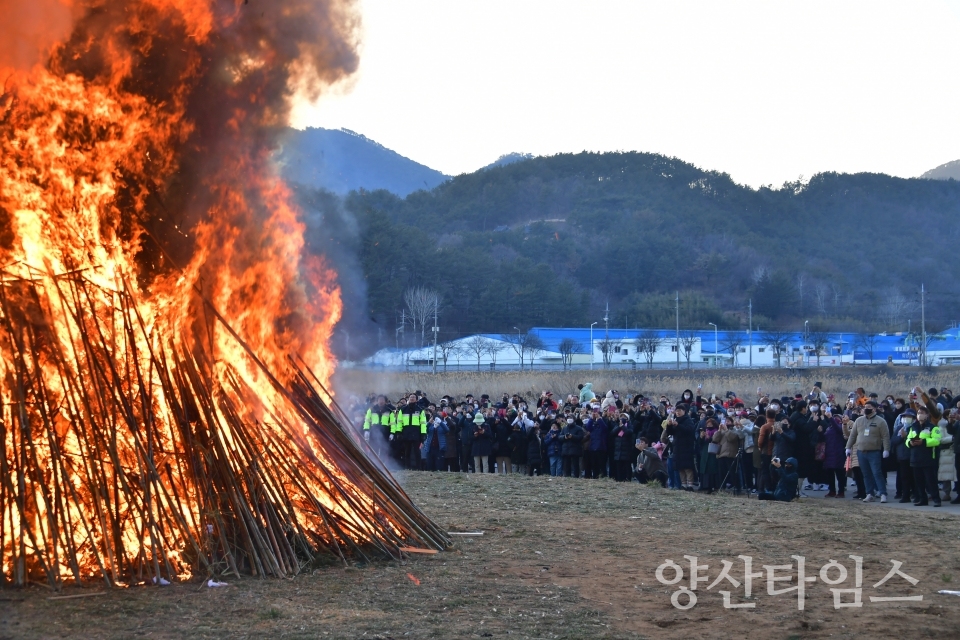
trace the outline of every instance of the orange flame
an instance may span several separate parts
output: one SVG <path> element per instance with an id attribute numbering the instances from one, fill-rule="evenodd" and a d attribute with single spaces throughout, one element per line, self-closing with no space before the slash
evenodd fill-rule
<path id="1" fill-rule="evenodd" d="M 35 370 L 48 396 L 39 403 L 51 412 L 49 442 L 36 444 L 39 467 L 68 494 L 60 508 L 36 486 L 23 489 L 24 504 L 7 503 L 0 511 L 0 542 L 6 574 L 25 528 L 42 538 L 29 541 L 37 550 L 54 547 L 59 533 L 48 521 L 56 511 L 81 544 L 81 573 L 124 564 L 97 549 L 147 558 L 143 538 L 162 543 L 152 510 L 115 493 L 114 504 L 131 512 L 121 531 L 104 526 L 104 500 L 79 479 L 112 478 L 119 483 L 151 475 L 133 426 L 113 459 L 93 464 L 89 458 L 104 455 L 103 446 L 76 425 L 109 422 L 107 406 L 74 406 L 74 399 L 84 396 L 69 381 L 91 367 L 90 345 L 81 344 L 86 331 L 105 335 L 103 348 L 121 370 L 147 372 L 145 382 L 118 381 L 134 413 L 158 425 L 152 451 L 167 456 L 156 473 L 186 446 L 156 359 L 166 353 L 210 363 L 210 374 L 248 423 L 261 422 L 263 444 L 282 451 L 287 433 L 275 425 L 296 423 L 296 412 L 271 380 L 224 326 L 229 325 L 282 384 L 292 382 L 287 357 L 298 353 L 325 386 L 337 365 L 328 344 L 343 307 L 335 272 L 318 257 L 303 257 L 303 226 L 295 201 L 269 160 L 275 136 L 286 123 L 291 99 L 299 91 L 310 95 L 356 70 L 356 18 L 350 1 L 289 0 L 247 4 L 242 0 L 42 0 L 32 4 L 0 0 L 0 79 L 5 80 L 0 99 L 0 258 L 11 297 L 22 296 L 33 321 L 50 326 L 68 362 L 55 361 L 41 343 L 34 351 L 18 349 L 15 330 L 0 348 L 0 387 L 7 423 L 41 418 L 27 410 L 18 419 L 13 407 L 25 405 L 12 380 Z M 147 500 L 177 514 L 164 526 L 202 529 L 205 507 L 197 496 L 177 502 L 170 496 L 195 494 L 187 481 L 169 480 L 169 495 L 154 495 Z M 357 513 L 318 484 L 313 492 L 296 496 L 304 528 L 313 499 L 349 522 Z M 224 405 L 216 404 L 206 429 L 217 429 L 231 449 L 247 447 L 228 425 Z M 57 278 L 78 272 L 93 287 L 90 301 L 73 300 Z M 350 484 L 302 430 L 306 451 L 340 480 Z M 6 452 L 20 446 L 15 430 L 7 428 L 0 436 Z M 202 300 L 220 312 L 224 323 L 212 322 Z M 356 489 L 357 510 L 371 506 Z M 184 548 L 184 539 L 162 541 L 167 547 Z M 150 389 L 150 397 L 138 396 L 136 383 Z M 11 288 L 28 281 L 33 288 L 26 292 Z M 63 557 L 62 574 L 72 564 Z"/>

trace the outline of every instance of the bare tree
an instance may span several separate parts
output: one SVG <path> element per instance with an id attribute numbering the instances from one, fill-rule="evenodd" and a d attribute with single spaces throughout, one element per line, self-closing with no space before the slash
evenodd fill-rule
<path id="1" fill-rule="evenodd" d="M 476 356 L 477 366 L 477 370 L 480 371 L 480 363 L 483 355 L 487 353 L 491 341 L 481 335 L 474 335 L 463 344 L 465 352 Z"/>
<path id="2" fill-rule="evenodd" d="M 689 330 L 680 333 L 680 345 L 687 364 L 687 369 L 691 368 L 691 360 L 693 348 L 700 339 L 694 331 Z"/>
<path id="3" fill-rule="evenodd" d="M 803 315 L 804 309 L 804 288 L 807 279 L 805 274 L 801 272 L 802 273 L 797 273 L 795 280 L 795 286 L 799 299 L 799 307 L 801 315 Z"/>
<path id="4" fill-rule="evenodd" d="M 459 342 L 449 341 L 450 342 L 439 343 L 437 347 L 443 362 L 444 372 L 446 372 L 448 361 L 451 357 L 456 358 L 463 352 L 464 348 Z"/>
<path id="5" fill-rule="evenodd" d="M 732 361 L 733 367 L 737 367 L 738 363 L 738 356 L 740 349 L 744 341 L 744 335 L 738 332 L 731 332 L 724 340 L 722 344 L 724 350 L 730 352 L 732 356 Z"/>
<path id="6" fill-rule="evenodd" d="M 607 337 L 603 340 L 598 341 L 597 345 L 602 354 L 603 361 L 605 367 L 608 367 L 612 360 L 612 355 L 618 351 L 622 345 L 622 341 L 620 340 Z"/>
<path id="7" fill-rule="evenodd" d="M 763 265 L 758 265 L 760 266 L 755 267 L 752 273 L 752 280 L 754 284 L 758 284 L 769 276 L 770 272 L 769 268 Z"/>
<path id="8" fill-rule="evenodd" d="M 817 308 L 818 315 L 827 316 L 827 302 L 829 294 L 828 287 L 822 283 L 818 283 L 815 288 L 814 292 Z"/>
<path id="9" fill-rule="evenodd" d="M 871 365 L 873 363 L 876 347 L 879 342 L 879 336 L 872 333 L 859 334 L 855 342 L 855 348 L 859 348 L 867 353 Z"/>
<path id="10" fill-rule="evenodd" d="M 575 354 L 582 353 L 583 350 L 581 344 L 571 338 L 564 338 L 559 344 L 558 349 L 561 355 L 564 368 L 565 369 L 572 365 L 572 356 Z"/>
<path id="11" fill-rule="evenodd" d="M 507 348 L 501 341 L 495 340 L 488 340 L 486 352 L 490 356 L 493 367 L 495 369 L 498 354 Z"/>
<path id="12" fill-rule="evenodd" d="M 778 367 L 782 366 L 782 357 L 788 348 L 789 342 L 789 333 L 782 330 L 777 329 L 763 333 L 761 340 L 770 347 L 774 355 Z"/>
<path id="13" fill-rule="evenodd" d="M 659 348 L 665 340 L 654 331 L 650 330 L 646 330 L 639 333 L 635 341 L 636 346 L 638 351 L 642 353 L 647 364 L 648 368 L 652 368 L 654 359 Z M 689 365 L 689 356 L 687 356 L 688 362 Z M 680 339 L 683 340 L 683 335 Z"/>
<path id="14" fill-rule="evenodd" d="M 820 360 L 821 356 L 830 343 L 829 334 L 824 330 L 820 329 L 816 329 L 809 334 L 809 342 L 815 352 L 818 368 L 820 365 Z"/>
<path id="15" fill-rule="evenodd" d="M 404 301 L 413 319 L 414 333 L 419 322 L 421 329 L 421 336 L 420 347 L 423 347 L 425 340 L 425 324 L 434 317 L 439 309 L 440 301 L 439 295 L 435 290 L 431 290 L 421 286 L 408 288 L 404 295 Z"/>
<path id="16" fill-rule="evenodd" d="M 904 319 L 919 310 L 919 304 L 914 300 L 908 298 L 899 293 L 885 296 L 885 297 L 879 309 L 879 313 L 881 320 L 885 325 L 887 329 L 896 329 Z"/>
<path id="17" fill-rule="evenodd" d="M 535 358 L 545 351 L 546 351 L 546 345 L 540 337 L 537 334 L 527 333 L 528 340 L 525 349 L 529 362 L 530 368 L 532 371 Z"/>
<path id="18" fill-rule="evenodd" d="M 837 284 L 832 284 L 831 286 L 833 297 L 834 314 L 839 315 L 841 311 L 841 305 L 843 294 L 843 292 Z"/>
<path id="19" fill-rule="evenodd" d="M 505 343 L 516 353 L 521 371 L 523 368 L 525 355 L 528 341 L 527 336 L 521 333 L 511 334 L 513 333 L 503 333 L 498 337 Z"/>

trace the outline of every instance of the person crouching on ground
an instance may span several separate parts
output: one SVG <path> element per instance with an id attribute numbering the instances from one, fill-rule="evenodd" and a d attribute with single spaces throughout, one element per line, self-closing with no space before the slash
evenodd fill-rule
<path id="1" fill-rule="evenodd" d="M 792 457 L 786 460 L 782 467 L 779 458 L 774 458 L 771 463 L 770 473 L 772 478 L 777 479 L 777 485 L 774 492 L 763 492 L 757 495 L 759 500 L 771 500 L 789 502 L 793 500 L 797 494 L 799 477 L 797 471 L 797 460 Z"/>
<path id="2" fill-rule="evenodd" d="M 637 459 L 637 465 L 635 474 L 636 480 L 642 484 L 646 484 L 651 481 L 655 481 L 660 483 L 662 487 L 666 488 L 667 484 L 667 474 L 666 467 L 655 449 L 649 447 L 649 443 L 646 437 L 642 436 L 636 442 L 635 447 L 640 453 Z"/>

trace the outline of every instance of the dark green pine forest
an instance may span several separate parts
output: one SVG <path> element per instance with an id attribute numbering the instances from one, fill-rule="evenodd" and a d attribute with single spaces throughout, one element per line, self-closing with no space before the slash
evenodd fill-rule
<path id="1" fill-rule="evenodd" d="M 580 153 L 528 159 L 455 177 L 429 191 L 417 191 L 402 199 L 386 191 L 354 191 L 342 198 L 300 187 L 313 250 L 329 254 L 340 270 L 348 308 L 343 330 L 354 331 L 354 349 L 367 349 L 396 344 L 404 291 L 418 285 L 439 292 L 441 340 L 477 332 L 500 333 L 537 326 L 586 326 L 602 319 L 609 305 L 609 325 L 616 327 L 673 327 L 676 291 L 680 291 L 681 328 L 706 328 L 709 321 L 728 329 L 746 326 L 748 300 L 752 300 L 754 325 L 799 329 L 805 319 L 826 330 L 906 330 L 908 321 L 919 321 L 921 283 L 927 289 L 927 321 L 944 327 L 960 319 L 960 262 L 953 253 L 960 234 L 960 181 L 900 178 L 877 174 L 817 174 L 808 181 L 755 189 L 734 183 L 726 174 L 701 169 L 677 159 L 646 153 Z"/>

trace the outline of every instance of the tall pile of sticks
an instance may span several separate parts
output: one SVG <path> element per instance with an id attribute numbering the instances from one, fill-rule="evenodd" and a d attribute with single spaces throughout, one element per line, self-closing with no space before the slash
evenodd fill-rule
<path id="1" fill-rule="evenodd" d="M 0 429 L 0 584 L 17 585 L 43 581 L 55 587 L 71 579 L 79 583 L 103 580 L 108 586 L 171 581 L 191 575 L 289 576 L 327 560 L 398 558 L 402 547 L 441 549 L 450 543 L 445 533 L 419 511 L 365 444 L 304 362 L 293 357 L 283 385 L 207 302 L 203 321 L 224 331 L 243 348 L 250 362 L 213 365 L 210 347 L 174 340 L 143 318 L 129 284 L 119 277 L 115 288 L 94 283 L 81 272 L 53 275 L 32 271 L 3 275 L 0 291 L 0 388 L 3 402 Z M 269 393 L 255 391 L 239 372 L 247 365 L 269 382 Z"/>

